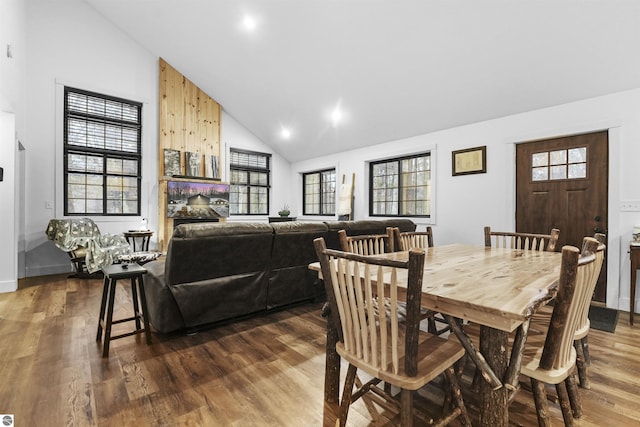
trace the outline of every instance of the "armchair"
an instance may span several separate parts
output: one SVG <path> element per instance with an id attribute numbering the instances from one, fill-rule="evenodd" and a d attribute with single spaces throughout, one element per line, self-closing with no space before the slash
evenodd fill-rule
<path id="1" fill-rule="evenodd" d="M 122 235 L 101 234 L 97 225 L 90 218 L 73 218 L 71 219 L 51 219 L 45 232 L 49 240 L 52 240 L 57 247 L 69 255 L 78 277 L 87 277 L 100 270 L 103 266 L 113 264 L 119 256 L 131 253 L 131 247 Z"/>

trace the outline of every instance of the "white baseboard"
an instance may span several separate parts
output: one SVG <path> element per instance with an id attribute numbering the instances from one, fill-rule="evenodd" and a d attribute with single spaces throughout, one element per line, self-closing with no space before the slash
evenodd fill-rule
<path id="1" fill-rule="evenodd" d="M 49 275 L 67 273 L 73 273 L 74 271 L 72 267 L 69 263 L 59 265 L 39 266 L 31 267 L 27 267 L 26 272 L 26 277 L 33 277 Z"/>
<path id="2" fill-rule="evenodd" d="M 13 292 L 17 290 L 17 280 L 9 280 L 11 281 L 6 281 L 0 282 L 0 293 Z"/>

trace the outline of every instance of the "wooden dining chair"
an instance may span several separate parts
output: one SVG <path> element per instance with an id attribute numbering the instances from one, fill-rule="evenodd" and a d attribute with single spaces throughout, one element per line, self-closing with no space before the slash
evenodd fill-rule
<path id="1" fill-rule="evenodd" d="M 407 251 L 414 248 L 420 248 L 425 249 L 434 246 L 432 227 L 427 226 L 425 231 L 400 232 L 399 228 L 395 227 L 392 229 L 394 234 L 395 240 L 398 246 L 398 250 L 403 251 Z"/>
<path id="2" fill-rule="evenodd" d="M 573 345 L 575 334 L 579 324 L 583 301 L 592 297 L 588 292 L 592 282 L 599 272 L 596 254 L 599 244 L 595 239 L 588 237 L 584 240 L 582 254 L 577 247 L 563 246 L 558 292 L 553 305 L 552 313 L 547 323 L 541 327 L 532 321 L 530 325 L 522 357 L 521 374 L 530 378 L 539 426 L 550 426 L 548 402 L 545 388 L 546 384 L 555 385 L 565 426 L 573 426 L 574 417 L 579 418 L 582 414 L 582 407 L 573 375 L 576 367 L 576 351 Z"/>
<path id="3" fill-rule="evenodd" d="M 362 255 L 373 255 L 387 253 L 395 251 L 395 243 L 392 228 L 388 226 L 386 234 L 362 235 L 348 236 L 345 230 L 338 230 L 338 236 L 340 244 L 343 251 L 350 252 Z"/>
<path id="4" fill-rule="evenodd" d="M 395 240 L 392 227 L 387 227 L 386 234 L 360 235 L 348 236 L 345 229 L 338 230 L 338 238 L 342 251 L 354 253 L 362 255 L 378 255 L 395 251 Z M 378 310 L 380 308 L 377 299 L 375 299 L 375 309 Z M 389 302 L 385 299 L 384 304 L 386 308 L 389 304 Z M 322 311 L 326 313 L 326 304 Z M 404 309 L 401 313 L 401 319 L 404 315 Z"/>
<path id="5" fill-rule="evenodd" d="M 490 226 L 484 226 L 485 247 L 512 248 L 543 251 L 555 251 L 559 235 L 559 230 L 555 228 L 551 230 L 551 234 L 540 234 L 516 232 L 501 232 L 491 231 Z"/>
<path id="6" fill-rule="evenodd" d="M 411 249 L 426 249 L 434 246 L 433 234 L 432 227 L 427 226 L 425 231 L 421 231 L 401 232 L 398 227 L 392 227 L 392 233 L 394 237 L 395 243 L 399 251 L 408 251 Z M 431 312 L 429 316 L 425 316 L 428 320 L 428 331 L 439 335 L 444 333 L 450 331 L 450 326 L 442 314 L 435 312 Z"/>
<path id="7" fill-rule="evenodd" d="M 394 252 L 396 248 L 396 242 L 400 242 L 398 236 L 400 232 L 399 228 L 395 227 L 387 227 L 386 234 L 374 235 L 364 235 L 348 236 L 345 230 L 339 230 L 338 234 L 342 251 L 354 253 L 361 255 L 376 255 L 386 253 Z M 422 309 L 421 314 L 422 318 L 427 320 L 429 332 L 441 334 L 449 330 L 447 322 L 440 315 L 440 319 L 435 318 L 437 313 L 431 310 Z M 447 327 L 438 328 L 436 323 L 446 323 Z M 400 309 L 401 320 L 404 316 L 404 310 Z M 385 298 L 385 307 L 390 303 Z"/>
<path id="8" fill-rule="evenodd" d="M 341 400 L 338 426 L 345 426 L 350 405 L 369 392 L 383 398 L 398 408 L 400 413 L 400 426 L 412 426 L 414 416 L 417 412 L 413 402 L 414 392 L 444 373 L 449 393 L 437 426 L 459 417 L 464 426 L 471 426 L 454 371 L 453 366 L 466 352 L 457 340 L 447 340 L 419 329 L 421 296 L 425 253 L 421 250 L 411 250 L 406 261 L 394 260 L 327 249 L 323 238 L 317 238 L 314 243 L 328 292 L 332 293 L 332 303 L 339 314 L 337 328 L 339 339 L 335 351 L 349 363 Z M 384 310 L 374 311 L 374 297 L 387 294 L 391 302 L 390 314 Z M 358 369 L 373 378 L 353 391 Z M 379 386 L 382 381 L 400 388 L 400 400 Z M 407 313 L 405 321 L 400 323 L 398 314 L 399 302 L 405 303 Z"/>
<path id="9" fill-rule="evenodd" d="M 540 251 L 555 251 L 559 235 L 559 230 L 554 228 L 549 235 L 518 232 L 502 232 L 492 231 L 489 226 L 484 226 L 484 233 L 485 247 L 507 248 Z M 481 370 L 477 367 L 473 379 L 472 388 L 477 391 L 481 378 Z"/>
<path id="10" fill-rule="evenodd" d="M 606 245 L 605 246 L 606 235 L 598 233 L 594 237 L 598 242 L 598 246 L 596 251 L 595 270 L 595 274 L 591 281 L 583 290 L 584 294 L 579 302 L 577 328 L 574 337 L 574 346 L 577 354 L 576 361 L 579 383 L 582 388 L 589 389 L 590 387 L 588 372 L 588 367 L 591 363 L 588 342 L 588 334 L 590 329 L 589 310 L 591 301 L 605 257 Z M 548 305 L 541 308 L 532 318 L 532 325 L 538 328 L 542 327 L 548 322 L 554 306 Z"/>
<path id="11" fill-rule="evenodd" d="M 596 253 L 595 267 L 596 271 L 588 287 L 585 288 L 579 311 L 578 325 L 574 337 L 574 344 L 577 354 L 576 364 L 578 373 L 579 385 L 583 388 L 590 389 L 590 385 L 588 371 L 588 367 L 591 362 L 588 344 L 588 334 L 590 330 L 589 310 L 595 289 L 602 267 L 604 261 L 606 248 L 604 236 L 601 234 L 594 237 L 599 243 Z M 599 239 L 602 235 L 602 240 Z"/>

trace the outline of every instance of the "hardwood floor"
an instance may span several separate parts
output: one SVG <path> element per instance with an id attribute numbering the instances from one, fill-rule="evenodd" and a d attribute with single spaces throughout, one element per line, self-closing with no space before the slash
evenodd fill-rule
<path id="1" fill-rule="evenodd" d="M 335 407 L 323 404 L 324 343 L 325 320 L 320 316 L 320 304 L 309 304 L 188 335 L 180 334 L 165 336 L 153 333 L 153 345 L 147 346 L 140 335 L 112 341 L 109 359 L 101 358 L 101 346 L 95 339 L 102 284 L 100 280 L 68 279 L 62 275 L 21 281 L 18 292 L 0 294 L 0 414 L 14 414 L 17 426 L 333 426 L 335 421 Z M 580 426 L 630 426 L 640 424 L 640 408 L 637 397 L 640 380 L 640 333 L 628 326 L 628 316 L 622 313 L 615 334 L 596 331 L 590 333 L 592 390 L 581 390 L 585 415 L 576 423 Z M 398 424 L 393 413 L 365 400 L 352 405 L 348 426 L 389 426 Z M 537 424 L 531 394 L 522 389 L 510 407 L 511 424 L 533 427 Z M 130 298 L 129 288 L 118 285 L 115 317 L 129 317 Z M 439 398 L 439 390 L 435 387 L 420 392 L 421 396 Z M 554 425 L 563 425 L 559 409 L 553 404 Z M 429 411 L 436 407 L 424 401 L 422 405 Z M 471 416 L 477 420 L 477 412 L 471 407 Z M 125 331 L 130 324 L 117 325 Z"/>

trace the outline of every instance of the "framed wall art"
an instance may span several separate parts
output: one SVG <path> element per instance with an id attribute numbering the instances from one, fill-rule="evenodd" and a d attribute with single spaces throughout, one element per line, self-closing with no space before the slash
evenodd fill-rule
<path id="1" fill-rule="evenodd" d="M 201 168 L 201 157 L 200 153 L 194 152 L 185 152 L 185 171 L 187 176 L 194 177 L 202 177 Z"/>
<path id="2" fill-rule="evenodd" d="M 219 179 L 219 173 L 218 156 L 212 155 L 205 155 L 205 177 L 213 179 Z"/>
<path id="3" fill-rule="evenodd" d="M 452 151 L 452 176 L 482 173 L 486 173 L 486 146 L 481 146 L 467 149 Z"/>
<path id="4" fill-rule="evenodd" d="M 181 154 L 179 150 L 169 149 L 164 148 L 164 176 L 176 176 L 181 175 Z"/>
<path id="5" fill-rule="evenodd" d="M 229 201 L 230 185 L 219 183 L 187 182 L 181 181 L 168 181 L 167 186 L 167 217 L 172 218 L 220 218 L 229 216 Z"/>

